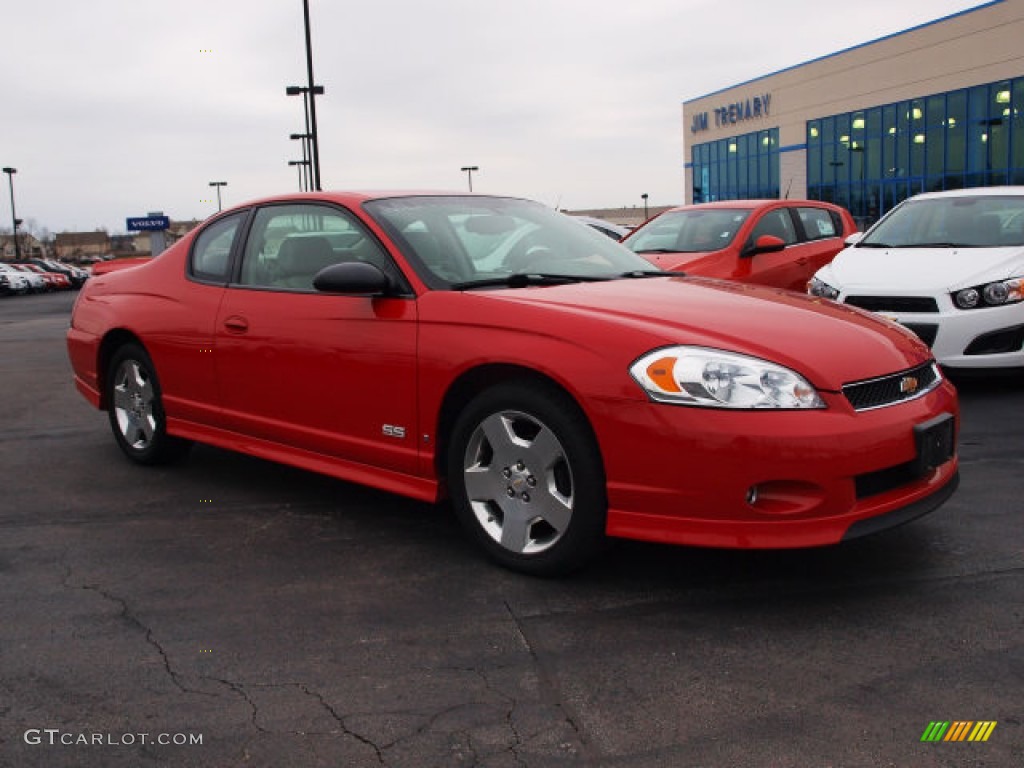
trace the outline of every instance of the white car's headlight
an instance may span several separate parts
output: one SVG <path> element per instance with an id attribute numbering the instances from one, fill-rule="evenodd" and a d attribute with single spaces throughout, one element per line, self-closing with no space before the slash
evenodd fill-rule
<path id="1" fill-rule="evenodd" d="M 953 294 L 953 299 L 957 307 L 961 309 L 972 309 L 980 307 L 989 307 L 1018 302 L 1024 300 L 1024 278 L 1015 278 L 1003 281 L 998 281 L 979 286 L 963 289 Z"/>
<path id="2" fill-rule="evenodd" d="M 750 356 L 703 347 L 675 346 L 652 351 L 639 358 L 630 368 L 631 375 L 652 399 L 660 402 L 708 407 L 744 409 L 805 409 L 826 408 L 825 404 L 813 387 L 800 375 L 785 367 Z"/>
<path id="3" fill-rule="evenodd" d="M 816 277 L 814 277 L 807 283 L 807 290 L 810 295 L 835 300 L 839 295 L 840 291 Z"/>

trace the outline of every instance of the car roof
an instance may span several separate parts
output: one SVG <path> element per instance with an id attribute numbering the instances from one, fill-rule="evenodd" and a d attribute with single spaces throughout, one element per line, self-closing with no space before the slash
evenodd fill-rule
<path id="1" fill-rule="evenodd" d="M 372 200 L 415 197 L 464 197 L 520 199 L 512 195 L 492 195 L 449 190 L 399 190 L 335 190 L 274 195 L 250 200 L 233 207 L 232 210 L 250 206 L 278 202 L 303 202 L 314 201 L 335 202 L 348 205 L 355 205 Z"/>
<path id="2" fill-rule="evenodd" d="M 727 200 L 690 204 L 673 208 L 670 211 L 716 208 L 722 209 L 753 208 L 758 208 L 782 205 L 807 205 L 834 208 L 834 204 L 819 200 L 795 199 L 773 199 L 749 199 Z"/>
<path id="3" fill-rule="evenodd" d="M 911 199 L 923 199 L 969 197 L 994 196 L 1024 196 L 1024 186 L 994 186 L 990 187 L 979 187 L 923 193 L 916 195 Z"/>

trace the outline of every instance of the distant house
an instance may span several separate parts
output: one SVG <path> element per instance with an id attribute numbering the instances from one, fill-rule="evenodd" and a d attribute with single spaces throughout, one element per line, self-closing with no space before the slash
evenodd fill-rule
<path id="1" fill-rule="evenodd" d="M 91 256 L 101 256 L 111 252 L 111 244 L 109 235 L 104 231 L 94 231 L 90 232 L 68 232 L 60 233 L 55 236 L 55 251 L 58 259 L 73 261 L 78 261 Z"/>
<path id="2" fill-rule="evenodd" d="M 44 244 L 31 234 L 24 232 L 18 232 L 18 248 L 22 259 L 33 258 L 44 256 L 46 251 Z M 16 257 L 16 252 L 13 235 L 0 235 L 0 259 L 7 261 L 13 261 Z"/>

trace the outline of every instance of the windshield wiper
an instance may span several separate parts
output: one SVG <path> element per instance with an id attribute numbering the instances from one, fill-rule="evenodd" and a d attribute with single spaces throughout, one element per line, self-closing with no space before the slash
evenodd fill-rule
<path id="1" fill-rule="evenodd" d="M 909 244 L 899 247 L 908 248 L 969 248 L 982 247 L 976 244 L 947 242 L 928 242 L 926 243 L 917 243 Z"/>
<path id="2" fill-rule="evenodd" d="M 622 278 L 627 278 L 631 279 L 653 277 L 678 277 L 684 273 L 678 272 L 669 272 L 662 270 L 633 270 L 620 273 L 615 277 Z"/>
<path id="3" fill-rule="evenodd" d="M 922 248 L 970 248 L 985 247 L 976 244 L 947 242 L 935 242 L 907 243 L 894 245 L 885 243 L 867 242 L 858 242 L 855 247 L 874 248 L 909 249 Z"/>
<path id="4" fill-rule="evenodd" d="M 453 290 L 461 290 L 494 286 L 517 288 L 532 286 L 559 285 L 580 282 L 596 282 L 609 280 L 609 276 L 587 276 L 540 273 L 516 273 L 501 277 L 481 279 L 454 283 L 449 287 Z"/>
<path id="5" fill-rule="evenodd" d="M 654 253 L 658 254 L 679 253 L 683 253 L 687 251 L 680 251 L 679 249 L 665 248 L 653 248 L 651 249 L 641 249 L 633 252 L 638 253 Z"/>

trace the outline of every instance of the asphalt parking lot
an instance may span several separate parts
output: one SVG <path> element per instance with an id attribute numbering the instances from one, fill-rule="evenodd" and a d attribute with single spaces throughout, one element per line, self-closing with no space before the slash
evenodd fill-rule
<path id="1" fill-rule="evenodd" d="M 834 548 L 791 552 L 728 552 L 622 542 L 587 570 L 565 580 L 538 580 L 507 572 L 482 561 L 444 507 L 436 508 L 212 448 L 198 447 L 181 465 L 153 470 L 130 465 L 117 449 L 105 422 L 74 390 L 63 340 L 73 296 L 61 293 L 0 301 L 0 766 L 572 766 L 1016 766 L 1024 764 L 1024 541 L 1020 482 L 1024 468 L 1024 378 L 962 380 L 962 487 L 946 506 L 909 526 Z M 986 742 L 921 742 L 932 721 L 996 721 Z"/>

